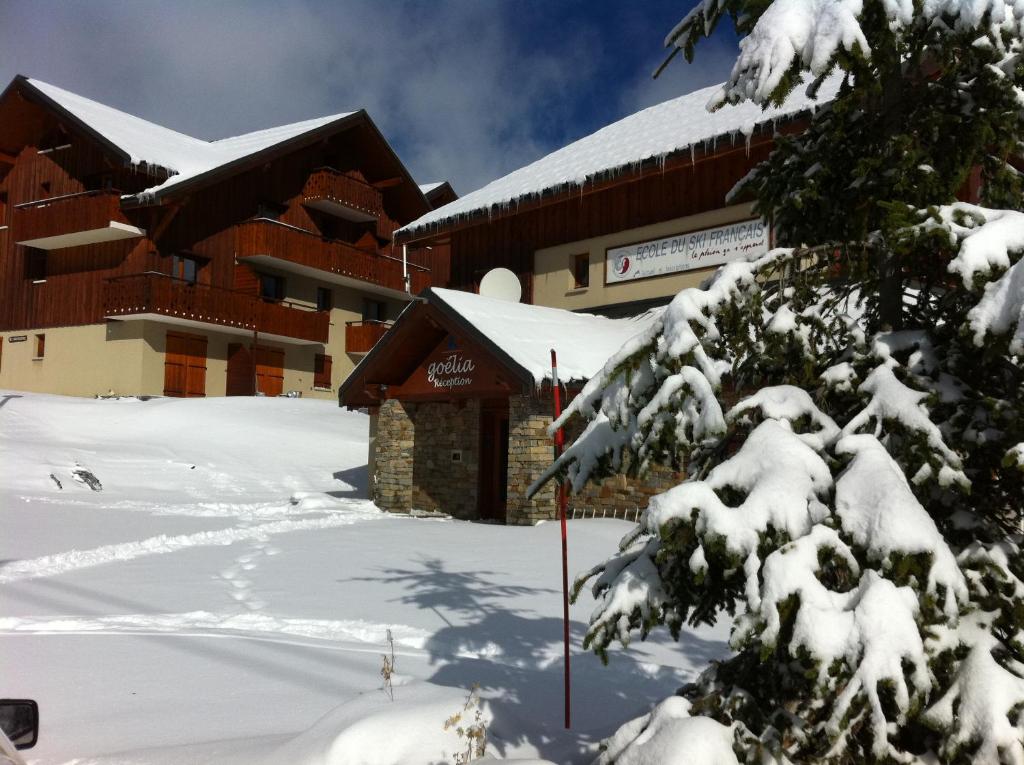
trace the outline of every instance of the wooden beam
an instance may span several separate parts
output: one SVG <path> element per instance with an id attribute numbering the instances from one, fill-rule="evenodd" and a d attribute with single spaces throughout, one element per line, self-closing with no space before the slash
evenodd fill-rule
<path id="1" fill-rule="evenodd" d="M 400 175 L 395 177 L 389 178 L 373 182 L 370 185 L 378 189 L 394 187 L 401 184 L 404 180 Z"/>
<path id="2" fill-rule="evenodd" d="M 159 239 L 184 205 L 186 204 L 189 198 L 187 197 L 180 202 L 170 205 L 151 233 L 150 239 L 154 244 Z"/>
<path id="3" fill-rule="evenodd" d="M 0 162 L 2 162 L 13 165 L 15 163 L 16 157 L 13 155 L 0 151 Z"/>

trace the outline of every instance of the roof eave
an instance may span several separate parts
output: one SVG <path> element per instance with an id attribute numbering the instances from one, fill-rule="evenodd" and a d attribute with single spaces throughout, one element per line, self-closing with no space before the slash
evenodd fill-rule
<path id="1" fill-rule="evenodd" d="M 346 115 L 329 123 L 205 171 L 166 189 L 149 192 L 142 192 L 122 199 L 122 206 L 128 208 L 163 204 L 166 201 L 193 193 L 197 189 L 278 157 L 296 149 L 348 128 L 355 124 L 362 118 L 368 118 L 364 109 Z"/>
<path id="2" fill-rule="evenodd" d="M 396 244 L 408 244 L 418 240 L 431 238 L 447 233 L 450 229 L 471 227 L 482 221 L 489 221 L 515 214 L 514 208 L 525 202 L 534 202 L 544 204 L 557 202 L 571 194 L 575 194 L 580 185 L 594 184 L 620 179 L 629 182 L 624 176 L 639 175 L 651 168 L 690 153 L 699 145 L 715 144 L 722 139 L 734 135 L 736 131 L 728 131 L 705 139 L 698 144 L 691 144 L 675 149 L 667 154 L 648 158 L 637 164 L 630 163 L 603 170 L 585 179 L 582 184 L 568 184 L 558 187 L 550 187 L 533 194 L 524 195 L 508 201 L 506 210 L 496 209 L 499 205 L 495 204 L 429 223 L 419 229 L 410 229 L 403 227 L 396 231 L 394 236 Z M 766 133 L 769 125 L 774 126 L 795 121 L 806 115 L 811 109 L 805 109 L 774 121 L 768 120 L 755 126 L 751 136 Z M 703 159 L 712 159 L 718 152 L 703 155 Z"/>
<path id="3" fill-rule="evenodd" d="M 18 74 L 0 95 L 0 99 L 4 98 L 12 88 L 24 89 L 22 93 L 27 93 L 43 106 L 58 114 L 62 120 L 66 121 L 100 145 L 103 149 L 112 154 L 125 165 L 132 165 L 132 159 L 130 155 L 111 141 L 75 115 L 34 85 L 28 77 Z"/>
<path id="4" fill-rule="evenodd" d="M 428 287 L 420 293 L 414 301 L 410 302 L 395 321 L 389 332 L 394 330 L 405 317 L 408 312 L 412 311 L 418 302 L 423 302 L 435 307 L 458 328 L 471 337 L 489 352 L 520 381 L 524 393 L 537 387 L 537 382 L 531 373 L 485 335 L 449 304 L 432 288 Z M 385 343 L 377 343 L 357 365 L 339 387 L 338 392 L 339 406 L 346 406 L 343 400 L 350 389 L 357 381 L 361 369 L 371 365 L 378 356 L 385 352 Z"/>

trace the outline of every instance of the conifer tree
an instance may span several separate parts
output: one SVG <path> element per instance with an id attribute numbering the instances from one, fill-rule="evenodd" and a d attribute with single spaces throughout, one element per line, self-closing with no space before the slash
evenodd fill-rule
<path id="1" fill-rule="evenodd" d="M 562 417 L 584 417 L 586 429 L 541 480 L 564 477 L 574 488 L 619 472 L 641 477 L 655 463 L 686 472 L 686 480 L 654 499 L 615 555 L 578 579 L 577 590 L 589 583 L 598 601 L 585 641 L 603 657 L 614 642 L 732 617 L 731 656 L 609 740 L 600 761 L 713 763 L 902 762 L 1024 763 L 1024 560 L 1021 555 L 1024 476 L 1024 204 L 1019 167 L 1024 167 L 1024 77 L 1021 0 L 702 0 L 666 40 L 689 57 L 720 21 L 731 20 L 742 40 L 734 71 L 709 108 L 745 100 L 778 104 L 796 87 L 827 94 L 799 133 L 777 137 L 774 153 L 733 191 L 753 196 L 756 211 L 770 221 L 780 247 L 752 261 L 726 264 L 701 288 L 680 292 L 653 326 L 612 357 Z"/>

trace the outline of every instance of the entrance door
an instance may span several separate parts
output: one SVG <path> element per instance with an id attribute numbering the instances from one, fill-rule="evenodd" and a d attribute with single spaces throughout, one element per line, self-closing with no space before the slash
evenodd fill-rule
<path id="1" fill-rule="evenodd" d="M 492 401 L 481 401 L 478 513 L 482 520 L 506 521 L 507 499 L 509 437 L 509 418 L 508 399 Z"/>
<path id="2" fill-rule="evenodd" d="M 283 391 L 283 382 L 284 350 L 258 346 L 255 349 L 256 379 L 257 390 L 267 396 L 279 396 Z"/>
<path id="3" fill-rule="evenodd" d="M 167 331 L 166 338 L 164 395 L 179 397 L 205 397 L 205 387 L 207 348 L 207 338 L 203 336 Z"/>
<path id="4" fill-rule="evenodd" d="M 226 391 L 226 396 L 254 396 L 255 374 L 252 354 L 247 346 L 241 343 L 230 343 L 228 347 Z"/>

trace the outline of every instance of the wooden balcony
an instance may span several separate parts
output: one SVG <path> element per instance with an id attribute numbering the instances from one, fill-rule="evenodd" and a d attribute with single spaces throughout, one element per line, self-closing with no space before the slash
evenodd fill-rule
<path id="1" fill-rule="evenodd" d="M 329 313 L 311 310 L 286 302 L 269 302 L 250 294 L 188 282 L 159 273 L 149 272 L 108 279 L 104 291 L 104 314 L 107 318 L 130 319 L 151 319 L 251 336 L 254 331 L 264 338 L 289 343 L 326 344 L 329 330 Z"/>
<path id="2" fill-rule="evenodd" d="M 145 230 L 132 225 L 125 216 L 120 207 L 120 192 L 115 190 L 100 190 L 43 199 L 16 205 L 14 209 L 13 229 L 17 244 L 44 250 L 51 250 L 145 236 Z"/>
<path id="3" fill-rule="evenodd" d="M 342 284 L 393 297 L 405 296 L 402 259 L 361 249 L 340 241 L 325 239 L 316 234 L 269 219 L 258 219 L 237 225 L 235 251 L 238 259 L 259 265 L 263 264 L 316 279 Z M 432 284 L 430 269 L 410 263 L 408 267 L 412 294 L 416 294 Z"/>
<path id="4" fill-rule="evenodd" d="M 391 326 L 390 322 L 366 320 L 346 322 L 345 339 L 345 349 L 346 353 L 363 354 L 368 353 L 387 331 Z"/>
<path id="5" fill-rule="evenodd" d="M 331 168 L 320 168 L 312 173 L 307 180 L 303 190 L 303 204 L 307 206 L 335 216 L 354 221 L 372 221 L 384 216 L 381 192 L 371 185 Z"/>

